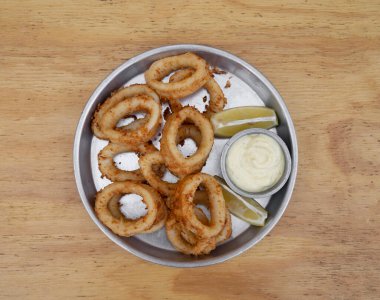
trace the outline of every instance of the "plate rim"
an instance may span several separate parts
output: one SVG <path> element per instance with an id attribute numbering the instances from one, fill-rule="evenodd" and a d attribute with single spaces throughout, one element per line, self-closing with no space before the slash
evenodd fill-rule
<path id="1" fill-rule="evenodd" d="M 176 44 L 158 47 L 141 53 L 129 59 L 120 65 L 104 78 L 92 93 L 82 111 L 76 128 L 73 146 L 73 157 L 74 175 L 77 188 L 79 195 L 84 206 L 91 219 L 104 234 L 117 245 L 134 255 L 144 260 L 161 265 L 173 267 L 179 267 L 186 268 L 208 266 L 223 262 L 227 260 L 235 257 L 246 251 L 258 243 L 272 230 L 282 217 L 291 199 L 296 180 L 298 168 L 298 145 L 295 127 L 287 107 L 283 99 L 272 83 L 257 69 L 242 59 L 227 51 L 213 47 L 199 44 Z M 271 92 L 282 109 L 288 122 L 292 150 L 292 168 L 288 183 L 289 187 L 284 196 L 282 203 L 273 219 L 252 239 L 237 249 L 219 257 L 211 257 L 206 260 L 198 260 L 182 262 L 178 261 L 172 261 L 156 257 L 134 249 L 126 244 L 121 242 L 121 238 L 111 233 L 109 229 L 104 226 L 97 217 L 87 198 L 81 181 L 80 170 L 79 155 L 80 143 L 83 131 L 84 124 L 94 102 L 104 88 L 121 72 L 126 68 L 143 59 L 164 52 L 182 49 L 185 51 L 203 51 L 213 53 L 227 58 L 241 65 L 262 81 Z"/>

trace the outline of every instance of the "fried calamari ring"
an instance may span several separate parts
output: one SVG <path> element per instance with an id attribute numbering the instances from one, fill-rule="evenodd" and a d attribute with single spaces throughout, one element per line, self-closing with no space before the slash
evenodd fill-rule
<path id="1" fill-rule="evenodd" d="M 190 244 L 192 245 L 196 244 L 198 239 L 196 235 L 182 226 L 181 229 L 181 234 L 182 238 Z M 196 216 L 202 224 L 207 225 L 209 224 L 209 221 L 207 217 L 204 212 L 200 208 L 196 207 L 194 207 L 194 212 Z"/>
<path id="2" fill-rule="evenodd" d="M 148 229 L 142 232 L 142 233 L 146 234 L 147 233 L 151 233 L 159 230 L 165 225 L 168 215 L 168 211 L 166 206 L 164 202 L 160 196 L 158 199 L 157 197 L 158 213 L 156 219 L 151 228 Z"/>
<path id="3" fill-rule="evenodd" d="M 158 150 L 152 145 L 147 143 L 141 145 L 119 144 L 109 143 L 106 147 L 101 150 L 98 155 L 98 161 L 99 169 L 103 176 L 114 182 L 119 181 L 124 181 L 128 180 L 135 181 L 144 181 L 145 179 L 142 174 L 140 169 L 129 171 L 118 169 L 114 162 L 113 158 L 117 155 L 121 153 L 131 152 L 135 152 L 142 155 L 153 152 Z"/>
<path id="4" fill-rule="evenodd" d="M 198 237 L 203 238 L 208 238 L 217 236 L 218 233 L 221 232 L 226 222 L 226 205 L 223 197 L 222 190 L 218 182 L 211 175 L 200 173 L 189 175 L 182 179 L 180 181 L 177 186 L 174 197 L 175 197 L 174 210 L 177 217 L 183 226 L 192 232 Z M 194 213 L 194 195 L 200 185 L 204 187 L 207 193 L 210 212 L 210 224 L 206 225 L 201 222 Z"/>
<path id="5" fill-rule="evenodd" d="M 156 133 L 160 126 L 162 120 L 161 109 L 161 104 L 152 99 L 151 97 L 141 95 L 139 96 L 134 96 L 120 102 L 105 112 L 100 122 L 100 127 L 105 136 L 113 143 L 137 145 L 148 142 Z M 149 116 L 149 120 L 133 131 L 129 130 L 121 130 L 116 127 L 117 122 L 124 117 L 140 111 L 145 111 Z"/>
<path id="6" fill-rule="evenodd" d="M 176 187 L 176 183 L 167 182 L 161 179 L 153 170 L 153 165 L 164 165 L 164 159 L 159 151 L 154 151 L 156 152 L 148 153 L 140 157 L 139 161 L 140 169 L 144 178 L 145 178 L 147 182 L 161 194 L 165 196 L 169 196 L 174 192 Z"/>
<path id="7" fill-rule="evenodd" d="M 100 221 L 116 234 L 128 237 L 142 232 L 149 229 L 153 226 L 158 214 L 158 207 L 157 200 L 160 196 L 154 189 L 147 185 L 142 184 L 129 181 L 117 182 L 109 185 L 97 193 L 95 201 L 95 211 Z M 115 197 L 119 197 L 125 194 L 136 194 L 142 197 L 144 202 L 147 207 L 147 213 L 146 215 L 135 220 L 129 220 L 122 216 L 120 217 L 115 217 L 110 210 L 108 205 L 111 200 L 114 201 Z"/>
<path id="8" fill-rule="evenodd" d="M 179 251 L 185 254 L 194 255 L 201 255 L 210 253 L 216 246 L 215 238 L 211 239 L 198 239 L 195 244 L 190 244 L 182 237 L 181 232 L 182 228 L 180 223 L 176 219 L 175 215 L 172 212 L 169 216 L 165 225 L 166 227 L 166 233 L 169 240 L 174 247 Z"/>
<path id="9" fill-rule="evenodd" d="M 162 228 L 165 224 L 168 215 L 168 211 L 161 197 L 157 198 L 156 199 L 157 203 L 158 211 L 156 219 L 153 224 L 150 228 L 140 233 L 151 233 L 157 231 Z M 120 195 L 111 198 L 108 203 L 108 208 L 113 217 L 117 218 L 118 219 L 125 217 L 121 212 L 120 209 L 120 205 L 119 201 L 121 197 Z"/>
<path id="10" fill-rule="evenodd" d="M 205 117 L 196 109 L 192 107 L 184 107 L 183 109 L 169 116 L 167 122 L 166 122 L 162 132 L 161 147 L 160 151 L 165 161 L 166 167 L 175 175 L 179 177 L 198 172 L 201 170 L 207 159 L 213 145 L 214 137 L 212 126 L 209 120 Z M 181 126 L 185 121 L 191 121 L 199 130 L 202 137 L 196 152 L 189 157 L 185 158 L 177 148 L 177 135 Z"/>
<path id="11" fill-rule="evenodd" d="M 195 192 L 194 199 L 194 203 L 197 204 L 203 204 L 203 203 L 198 201 L 198 199 L 201 200 L 206 199 L 207 203 L 208 203 L 208 196 L 204 197 L 204 194 L 206 194 L 206 191 L 202 191 L 198 190 Z M 175 207 L 176 200 L 175 196 L 175 192 L 168 196 L 167 195 L 165 202 L 168 208 L 170 209 L 174 209 Z M 207 206 L 208 204 L 204 206 L 208 207 Z M 176 188 L 177 190 L 177 185 Z"/>
<path id="12" fill-rule="evenodd" d="M 100 121 L 103 117 L 104 113 L 120 102 L 128 98 L 139 95 L 146 95 L 150 97 L 154 100 L 159 103 L 160 101 L 159 96 L 148 86 L 144 84 L 136 84 L 123 88 L 122 88 L 112 93 L 110 97 L 103 102 L 102 104 L 98 105 L 97 109 L 94 114 L 91 126 L 94 135 L 101 139 L 107 139 L 107 137 L 102 131 L 100 125 Z M 142 122 L 137 120 L 128 125 L 123 129 L 129 129 L 128 126 L 132 129 L 138 128 L 139 123 L 133 124 L 136 122 Z M 131 127 L 134 126 L 134 128 Z"/>
<path id="13" fill-rule="evenodd" d="M 123 217 L 123 215 L 120 210 L 120 205 L 119 201 L 121 197 L 121 195 L 117 195 L 112 197 L 111 197 L 107 205 L 107 207 L 112 215 L 114 217 L 118 219 L 122 217 Z"/>
<path id="14" fill-rule="evenodd" d="M 226 220 L 225 224 L 223 228 L 216 237 L 216 243 L 220 243 L 230 238 L 232 234 L 232 226 L 231 215 L 226 207 Z"/>
<path id="15" fill-rule="evenodd" d="M 216 243 L 220 243 L 230 238 L 232 233 L 232 229 L 231 216 L 227 208 L 226 209 L 226 219 L 225 224 L 223 228 L 216 237 Z M 196 244 L 197 236 L 193 233 L 185 228 L 182 228 L 181 235 L 187 242 L 191 244 Z M 194 212 L 196 216 L 201 223 L 205 225 L 209 225 L 209 221 L 207 217 L 203 211 L 198 207 L 194 207 Z M 194 197 L 194 204 L 201 204 L 197 202 L 200 198 L 202 205 L 208 207 L 208 199 L 204 200 L 203 195 L 199 197 L 202 198 L 197 197 L 197 194 L 201 195 L 204 190 L 197 190 L 197 191 Z"/>
<path id="16" fill-rule="evenodd" d="M 210 79 L 210 72 L 206 61 L 193 53 L 186 53 L 181 55 L 171 56 L 155 61 L 145 73 L 145 78 L 148 85 L 153 89 L 162 97 L 169 99 L 179 99 L 191 94 L 204 85 Z M 189 77 L 177 82 L 167 83 L 162 82 L 162 79 L 174 71 L 186 68 L 190 68 L 196 71 Z"/>
<path id="17" fill-rule="evenodd" d="M 218 84 L 212 76 L 210 78 L 203 87 L 208 92 L 210 97 L 209 104 L 206 111 L 204 113 L 207 117 L 211 117 L 212 114 L 222 111 L 227 102 L 227 100 L 224 95 L 222 90 Z M 170 77 L 169 82 L 177 82 L 189 77 L 193 74 L 194 70 L 190 69 L 183 69 L 177 71 Z M 169 103 L 170 107 L 173 112 L 179 111 L 183 107 L 179 99 L 169 99 Z"/>
<path id="18" fill-rule="evenodd" d="M 140 169 L 144 178 L 145 178 L 147 182 L 161 194 L 165 196 L 169 196 L 174 193 L 176 187 L 176 183 L 172 183 L 165 181 L 161 179 L 162 175 L 154 171 L 154 166 L 165 166 L 165 161 L 160 152 L 156 151 L 157 152 L 152 152 L 142 155 L 139 160 Z M 178 133 L 176 143 L 179 144 L 188 138 L 192 139 L 196 145 L 200 144 L 202 138 L 199 130 L 193 125 L 185 125 L 180 127 Z"/>

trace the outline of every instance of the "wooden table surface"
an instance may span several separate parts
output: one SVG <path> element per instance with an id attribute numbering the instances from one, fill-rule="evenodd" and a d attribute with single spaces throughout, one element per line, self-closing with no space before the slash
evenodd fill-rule
<path id="1" fill-rule="evenodd" d="M 380 1 L 206 1 L 182 1 L 173 6 L 174 1 L 9 1 L 0 2 L 0 148 L 2 156 L 0 167 L 0 299 L 68 299 L 77 297 L 95 299 L 380 299 L 379 221 L 380 205 Z M 146 262 L 128 253 L 113 243 L 94 225 L 81 203 L 73 177 L 72 151 L 75 128 L 85 103 L 99 82 L 117 66 L 137 54 L 159 46 L 178 43 L 206 44 L 232 52 L 257 67 L 272 81 L 284 98 L 295 123 L 299 144 L 299 172 L 292 200 L 284 216 L 272 232 L 256 246 L 238 257 L 219 265 L 193 269 L 181 269 L 165 267 Z"/>

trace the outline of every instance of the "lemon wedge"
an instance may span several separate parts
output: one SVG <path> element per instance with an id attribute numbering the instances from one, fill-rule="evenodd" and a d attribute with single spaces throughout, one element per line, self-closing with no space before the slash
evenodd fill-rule
<path id="1" fill-rule="evenodd" d="M 274 127 L 278 125 L 278 121 L 277 116 L 274 110 L 270 108 L 258 106 L 247 106 L 243 107 L 240 107 L 228 109 L 214 114 L 211 118 L 211 122 L 214 128 L 215 136 L 220 137 L 230 137 L 239 132 L 246 129 L 253 128 L 257 128 L 268 129 Z"/>
<path id="2" fill-rule="evenodd" d="M 224 198 L 227 206 L 230 212 L 235 216 L 242 220 L 247 222 L 252 225 L 259 226 L 264 226 L 266 220 L 268 216 L 268 212 L 257 202 L 253 199 L 241 196 L 237 194 L 228 187 L 226 183 L 222 178 L 218 176 L 214 176 L 215 178 L 220 184 L 222 188 Z"/>

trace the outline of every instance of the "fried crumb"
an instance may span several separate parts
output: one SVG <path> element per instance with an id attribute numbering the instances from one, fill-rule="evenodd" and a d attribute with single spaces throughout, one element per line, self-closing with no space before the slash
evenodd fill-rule
<path id="1" fill-rule="evenodd" d="M 231 83 L 230 80 L 227 80 L 227 81 L 224 88 L 226 88 L 226 89 L 231 87 Z"/>
<path id="2" fill-rule="evenodd" d="M 215 74 L 227 74 L 227 72 L 223 70 L 222 70 L 219 68 L 215 66 L 216 67 L 212 67 L 211 72 Z"/>
<path id="3" fill-rule="evenodd" d="M 164 110 L 163 115 L 164 119 L 167 120 L 167 119 L 171 113 L 170 107 L 169 106 Z"/>

